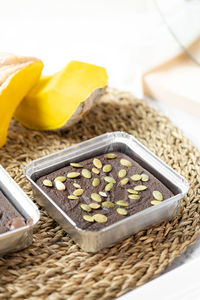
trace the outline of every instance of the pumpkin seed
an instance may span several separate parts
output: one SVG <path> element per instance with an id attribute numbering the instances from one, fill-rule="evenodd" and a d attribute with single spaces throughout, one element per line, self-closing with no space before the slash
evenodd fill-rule
<path id="1" fill-rule="evenodd" d="M 90 203 L 89 205 L 92 209 L 96 209 L 100 208 L 100 205 L 97 203 Z"/>
<path id="2" fill-rule="evenodd" d="M 157 191 L 153 191 L 153 196 L 156 200 L 161 201 L 163 200 L 163 196 L 161 192 Z"/>
<path id="3" fill-rule="evenodd" d="M 84 190 L 82 189 L 77 189 L 72 193 L 76 196 L 81 196 L 83 194 Z"/>
<path id="4" fill-rule="evenodd" d="M 127 215 L 128 213 L 126 209 L 122 208 L 117 208 L 117 210 L 116 210 L 118 214 L 123 215 Z"/>
<path id="5" fill-rule="evenodd" d="M 69 194 L 68 199 L 74 200 L 78 200 L 79 198 L 79 197 L 74 195 L 70 195 Z"/>
<path id="6" fill-rule="evenodd" d="M 128 196 L 129 199 L 138 200 L 140 199 L 140 196 L 138 195 L 132 194 Z"/>
<path id="7" fill-rule="evenodd" d="M 121 159 L 120 161 L 121 165 L 128 167 L 132 166 L 132 164 L 129 160 L 125 159 Z"/>
<path id="8" fill-rule="evenodd" d="M 56 182 L 55 180 L 55 185 L 57 190 L 62 191 L 66 190 L 65 189 L 65 186 L 61 181 L 57 180 Z"/>
<path id="9" fill-rule="evenodd" d="M 107 222 L 107 217 L 105 215 L 101 214 L 96 214 L 94 215 L 93 216 L 94 220 L 99 223 L 102 223 Z"/>
<path id="10" fill-rule="evenodd" d="M 118 173 L 118 177 L 121 178 L 125 177 L 127 173 L 127 172 L 125 169 L 121 169 Z"/>
<path id="11" fill-rule="evenodd" d="M 138 185 L 134 187 L 134 190 L 137 191 L 142 191 L 147 189 L 148 188 L 144 185 Z"/>
<path id="12" fill-rule="evenodd" d="M 43 180 L 43 185 L 47 187 L 52 187 L 53 185 L 52 181 L 47 179 Z"/>
<path id="13" fill-rule="evenodd" d="M 105 176 L 104 179 L 106 182 L 111 183 L 116 183 L 116 181 L 113 177 L 109 176 Z"/>
<path id="14" fill-rule="evenodd" d="M 90 179 L 92 176 L 90 171 L 86 169 L 82 169 L 82 173 L 81 171 L 83 177 Z"/>
<path id="15" fill-rule="evenodd" d="M 99 169 L 103 168 L 102 167 L 102 164 L 100 160 L 96 158 L 94 158 L 93 161 L 94 166 Z"/>
<path id="16" fill-rule="evenodd" d="M 138 193 L 138 192 L 132 189 L 127 189 L 128 193 L 137 195 Z"/>
<path id="17" fill-rule="evenodd" d="M 102 206 L 108 208 L 114 207 L 114 203 L 110 201 L 106 201 L 102 203 Z"/>
<path id="18" fill-rule="evenodd" d="M 146 174 L 141 174 L 141 179 L 144 183 L 145 182 L 149 180 L 149 176 Z"/>
<path id="19" fill-rule="evenodd" d="M 95 188 L 96 187 L 100 184 L 100 179 L 98 178 L 94 178 L 92 182 L 92 184 Z"/>
<path id="20" fill-rule="evenodd" d="M 59 176 L 55 178 L 54 181 L 57 181 L 58 180 L 62 182 L 65 182 L 67 178 L 64 176 Z"/>
<path id="21" fill-rule="evenodd" d="M 90 206 L 86 204 L 82 204 L 79 206 L 83 209 L 82 210 L 89 212 L 92 210 Z"/>
<path id="22" fill-rule="evenodd" d="M 100 191 L 99 194 L 100 195 L 103 197 L 107 197 L 107 194 L 104 192 Z"/>
<path id="23" fill-rule="evenodd" d="M 83 166 L 83 165 L 76 163 L 70 163 L 70 166 L 72 166 L 76 168 L 82 168 Z"/>
<path id="24" fill-rule="evenodd" d="M 67 174 L 67 178 L 75 178 L 81 175 L 80 174 L 79 172 L 70 172 Z"/>
<path id="25" fill-rule="evenodd" d="M 92 193 L 91 195 L 91 199 L 94 201 L 99 202 L 103 201 L 102 200 L 100 195 L 96 193 Z"/>
<path id="26" fill-rule="evenodd" d="M 107 192 L 111 190 L 113 187 L 113 183 L 112 182 L 108 183 L 105 187 L 105 191 L 107 191 Z"/>
<path id="27" fill-rule="evenodd" d="M 125 178 L 121 180 L 120 183 L 122 186 L 127 184 L 129 181 L 129 179 L 127 178 Z"/>
<path id="28" fill-rule="evenodd" d="M 93 167 L 92 170 L 93 173 L 98 174 L 100 173 L 100 170 L 96 169 L 98 168 Z"/>
<path id="29" fill-rule="evenodd" d="M 119 200 L 115 203 L 120 206 L 125 206 L 126 207 L 130 204 L 128 202 L 121 200 Z"/>
<path id="30" fill-rule="evenodd" d="M 114 159 L 118 156 L 114 153 L 108 153 L 107 155 L 106 153 L 106 157 L 109 159 Z"/>
<path id="31" fill-rule="evenodd" d="M 141 180 L 142 176 L 141 178 L 141 175 L 137 174 L 134 174 L 134 175 L 130 177 L 133 181 L 137 181 Z"/>
<path id="32" fill-rule="evenodd" d="M 93 216 L 87 215 L 83 215 L 83 219 L 89 222 L 94 222 L 94 220 Z"/>
<path id="33" fill-rule="evenodd" d="M 107 173 L 111 171 L 112 169 L 112 165 L 108 164 L 106 164 L 105 166 L 104 164 L 103 171 Z"/>
<path id="34" fill-rule="evenodd" d="M 78 184 L 77 183 L 73 183 L 73 185 L 74 187 L 79 189 L 80 188 L 82 187 Z"/>
<path id="35" fill-rule="evenodd" d="M 152 205 L 156 205 L 161 203 L 161 201 L 156 200 L 152 200 L 151 203 Z"/>

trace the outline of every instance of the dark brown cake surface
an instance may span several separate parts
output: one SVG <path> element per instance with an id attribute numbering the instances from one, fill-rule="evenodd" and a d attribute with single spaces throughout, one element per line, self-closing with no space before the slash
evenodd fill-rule
<path id="1" fill-rule="evenodd" d="M 173 196 L 172 192 L 150 173 L 129 157 L 122 153 L 115 152 L 112 159 L 107 157 L 108 153 L 79 162 L 80 166 L 76 166 L 69 165 L 51 173 L 41 177 L 36 182 L 45 192 L 76 224 L 79 228 L 87 230 L 96 231 L 114 223 L 149 207 L 157 204 Z M 108 183 L 113 180 L 117 182 L 109 184 Z M 110 172 L 106 172 L 109 168 L 112 168 Z M 75 194 L 83 192 L 81 196 Z M 101 164 L 98 167 L 99 159 Z M 59 180 L 59 184 L 55 183 Z M 77 175 L 73 178 L 68 178 Z"/>
<path id="2" fill-rule="evenodd" d="M 0 190 L 0 234 L 5 232 L 13 230 L 26 225 L 24 219 L 12 205 Z"/>

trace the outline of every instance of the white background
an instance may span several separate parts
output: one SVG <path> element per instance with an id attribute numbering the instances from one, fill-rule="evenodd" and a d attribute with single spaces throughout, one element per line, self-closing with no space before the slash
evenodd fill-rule
<path id="1" fill-rule="evenodd" d="M 142 96 L 141 85 L 141 75 L 144 70 L 180 52 L 180 47 L 169 33 L 152 0 L 16 0 L 0 0 L 0 51 L 26 55 L 35 56 L 42 59 L 45 65 L 44 74 L 53 73 L 61 69 L 72 59 L 98 64 L 107 67 L 110 86 L 132 91 L 138 96 Z M 200 148 L 199 128 L 200 119 L 181 112 L 166 105 L 153 102 L 155 106 L 163 111 L 190 136 L 194 143 Z M 196 27 L 196 5 L 194 7 L 192 16 L 193 20 L 187 19 L 184 23 L 185 13 L 189 9 L 184 7 L 193 1 L 175 0 L 160 1 L 171 8 L 172 3 L 171 18 L 176 26 L 176 19 L 181 20 L 181 27 L 185 36 L 193 38 Z M 173 8 L 175 1 L 177 9 Z"/>
<path id="2" fill-rule="evenodd" d="M 152 0 L 33 0 L 0 0 L 0 37 L 1 51 L 10 52 L 26 55 L 33 55 L 42 59 L 45 64 L 44 73 L 52 73 L 59 70 L 71 60 L 74 59 L 101 65 L 107 67 L 110 77 L 110 85 L 126 89 L 134 90 L 134 81 L 139 75 L 141 71 L 148 69 L 179 52 L 180 48 L 169 33 Z M 195 14 L 196 10 L 196 6 L 192 7 L 193 10 L 191 23 L 187 15 L 188 5 L 182 7 L 180 3 L 187 3 L 192 1 L 176 0 L 168 0 L 167 3 L 172 4 L 176 1 L 176 10 L 174 7 L 170 14 L 173 24 L 177 18 L 181 20 L 187 17 L 187 21 L 181 25 L 182 31 L 189 42 L 193 37 L 193 33 L 190 38 L 189 32 L 195 32 L 198 15 Z M 175 9 L 177 15 L 172 15 Z M 192 30 L 187 29 L 192 25 Z M 160 0 L 165 3 L 166 1 Z"/>
<path id="3" fill-rule="evenodd" d="M 61 69 L 72 59 L 98 64 L 106 67 L 110 78 L 109 82 L 111 86 L 132 91 L 139 96 L 141 95 L 141 74 L 143 70 L 178 53 L 180 48 L 169 33 L 151 0 L 141 0 L 137 1 L 131 0 L 63 0 L 0 0 L 0 51 L 24 55 L 35 56 L 42 59 L 45 64 L 44 74 L 53 73 Z M 200 119 L 165 104 L 153 100 L 149 100 L 152 104 L 170 117 L 200 149 L 199 129 L 200 125 Z M 199 253 L 198 247 L 193 247 L 193 253 Z M 191 25 L 196 26 L 187 21 L 187 29 Z M 183 257 L 178 263 L 185 261 Z M 186 35 L 191 31 L 186 29 Z M 195 255 L 187 254 L 190 258 Z"/>

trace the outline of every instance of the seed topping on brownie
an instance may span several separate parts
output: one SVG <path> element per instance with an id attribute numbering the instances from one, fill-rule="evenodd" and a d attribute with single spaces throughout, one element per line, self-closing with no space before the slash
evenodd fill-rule
<path id="1" fill-rule="evenodd" d="M 63 192 L 62 203 L 68 208 L 67 213 L 75 209 L 82 220 L 81 222 L 90 226 L 100 226 L 101 223 L 110 223 L 110 218 L 116 220 L 120 220 L 129 216 L 139 211 L 137 205 L 146 208 L 160 204 L 163 200 L 168 198 L 173 195 L 165 186 L 164 189 L 162 183 L 147 171 L 127 156 L 121 153 L 107 153 L 84 161 L 78 162 L 71 162 L 68 167 L 63 168 L 64 171 L 59 170 L 54 177 L 50 176 L 44 176 L 42 182 L 43 188 L 50 193 L 54 189 L 59 191 L 59 195 Z M 76 169 L 80 168 L 80 172 Z M 159 183 L 161 187 L 159 190 Z"/>

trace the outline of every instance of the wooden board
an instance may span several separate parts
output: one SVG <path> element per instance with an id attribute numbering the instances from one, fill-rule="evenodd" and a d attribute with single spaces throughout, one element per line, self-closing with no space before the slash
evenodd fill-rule
<path id="1" fill-rule="evenodd" d="M 155 99 L 169 103 L 182 109 L 190 113 L 200 116 L 200 66 L 196 63 L 186 54 L 182 54 L 177 57 L 166 63 L 150 71 L 144 75 L 143 80 L 143 86 L 145 95 Z"/>

